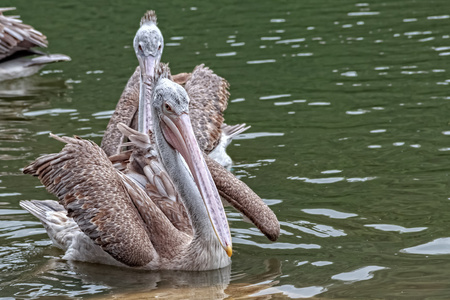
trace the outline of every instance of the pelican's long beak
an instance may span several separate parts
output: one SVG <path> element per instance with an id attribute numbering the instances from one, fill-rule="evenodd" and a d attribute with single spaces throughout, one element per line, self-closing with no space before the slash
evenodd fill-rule
<path id="1" fill-rule="evenodd" d="M 155 70 L 156 67 L 159 62 L 157 57 L 149 55 L 150 56 L 138 56 L 139 66 L 140 64 L 141 75 L 145 78 L 154 78 Z"/>
<path id="2" fill-rule="evenodd" d="M 138 130 L 141 132 L 146 133 L 150 130 L 151 118 L 151 112 L 150 103 L 148 92 L 148 88 L 154 80 L 155 74 L 155 69 L 159 64 L 159 57 L 155 56 L 151 56 L 137 55 L 139 63 L 141 75 L 140 82 L 139 106 L 138 113 Z"/>
<path id="3" fill-rule="evenodd" d="M 183 113 L 179 115 L 172 114 L 168 116 L 164 114 L 162 116 L 162 127 L 165 138 L 184 158 L 191 172 L 205 204 L 210 220 L 216 234 L 222 246 L 230 258 L 232 254 L 232 247 L 231 236 L 228 223 L 222 203 L 218 192 L 198 144 L 193 131 L 190 119 L 188 114 Z"/>

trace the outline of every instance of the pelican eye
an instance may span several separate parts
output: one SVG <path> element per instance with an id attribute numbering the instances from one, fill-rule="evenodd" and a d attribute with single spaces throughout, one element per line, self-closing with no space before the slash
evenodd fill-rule
<path id="1" fill-rule="evenodd" d="M 172 107 L 167 103 L 165 103 L 164 106 L 166 111 L 171 112 L 172 112 Z"/>
<path id="2" fill-rule="evenodd" d="M 139 51 L 143 52 L 142 45 L 141 47 L 140 43 L 138 47 Z"/>
<path id="3" fill-rule="evenodd" d="M 161 50 L 162 45 L 160 44 L 158 48 L 158 51 Z"/>

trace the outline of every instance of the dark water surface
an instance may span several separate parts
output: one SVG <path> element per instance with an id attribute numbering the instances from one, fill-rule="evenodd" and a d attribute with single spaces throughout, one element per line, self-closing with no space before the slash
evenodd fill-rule
<path id="1" fill-rule="evenodd" d="M 216 4 L 197 1 L 122 1 L 109 4 L 105 1 L 56 1 L 4 0 L 0 6 L 16 6 L 23 20 L 46 34 L 50 42 L 50 52 L 70 55 L 73 62 L 51 65 L 35 77 L 0 83 L 0 297 L 37 298 L 46 296 L 119 298 L 216 299 L 231 297 L 238 299 L 257 298 L 426 299 L 448 299 L 450 295 L 450 196 L 449 187 L 450 161 L 450 13 L 448 0 L 388 1 L 313 0 L 299 1 L 221 1 Z M 173 73 L 191 71 L 198 63 L 204 63 L 231 82 L 231 96 L 226 118 L 228 124 L 245 122 L 253 127 L 229 146 L 229 153 L 235 161 L 234 172 L 263 198 L 276 213 L 281 223 L 282 234 L 277 242 L 271 243 L 232 209 L 226 209 L 231 222 L 234 250 L 232 267 L 223 270 L 197 273 L 181 272 L 143 272 L 61 260 L 62 252 L 52 246 L 41 224 L 19 207 L 19 200 L 52 198 L 34 177 L 22 175 L 21 168 L 41 154 L 60 151 L 62 145 L 48 137 L 48 133 L 76 135 L 99 142 L 125 83 L 137 64 L 131 45 L 141 17 L 147 9 L 156 9 L 165 40 L 163 61 L 169 62 Z"/>

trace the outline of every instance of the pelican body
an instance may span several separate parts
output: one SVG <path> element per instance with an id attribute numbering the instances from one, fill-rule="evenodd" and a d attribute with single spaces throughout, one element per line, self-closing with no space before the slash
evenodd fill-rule
<path id="1" fill-rule="evenodd" d="M 159 62 L 158 52 L 144 50 L 146 45 L 159 48 L 158 39 L 147 39 L 149 34 L 141 36 L 137 33 L 134 46 L 140 65 L 138 131 L 120 122 L 116 126 L 122 135 L 128 137 L 130 149 L 110 158 L 100 147 L 89 141 L 76 138 L 51 136 L 66 144 L 61 152 L 40 157 L 24 169 L 24 173 L 37 176 L 47 189 L 59 199 L 59 203 L 52 201 L 21 201 L 20 205 L 41 220 L 54 244 L 65 251 L 64 259 L 108 264 L 145 269 L 206 270 L 221 268 L 230 264 L 232 252 L 231 234 L 221 200 L 221 196 L 252 221 L 269 239 L 274 240 L 278 237 L 280 229 L 275 215 L 250 188 L 205 154 L 208 143 L 193 132 L 199 127 L 197 118 L 206 118 L 205 113 L 193 110 L 187 87 L 183 88 L 172 80 L 168 66 Z M 153 12 L 144 16 L 141 27 L 157 22 Z M 207 125 L 204 131 L 204 137 L 218 131 L 217 127 Z"/>
<path id="2" fill-rule="evenodd" d="M 226 108 L 229 95 L 229 84 L 225 79 L 217 75 L 202 64 L 194 68 L 193 73 L 183 73 L 171 76 L 170 69 L 166 68 L 166 77 L 183 86 L 190 99 L 189 107 L 193 129 L 200 148 L 204 153 L 207 166 L 224 202 L 230 204 L 261 230 L 272 242 L 278 238 L 280 231 L 280 225 L 275 215 L 272 211 L 255 192 L 229 172 L 232 162 L 231 158 L 226 154 L 225 149 L 233 137 L 249 128 L 244 124 L 230 126 L 224 123 L 223 113 Z M 149 107 L 149 103 L 144 102 L 144 86 L 151 93 L 151 80 L 154 75 L 154 66 L 158 66 L 161 59 L 164 40 L 160 31 L 157 26 L 157 19 L 154 11 L 147 11 L 141 20 L 139 28 L 133 41 L 134 50 L 139 62 L 139 66 L 129 80 L 124 90 L 105 132 L 101 147 L 113 162 L 123 165 L 124 154 L 119 151 L 127 144 L 122 142 L 126 135 L 124 130 L 119 130 L 119 124 L 124 123 L 132 128 L 140 130 L 145 133 L 151 125 L 153 118 L 149 109 L 145 110 L 148 115 L 144 117 L 144 109 Z"/>
<path id="3" fill-rule="evenodd" d="M 141 150 L 148 154 L 137 154 L 138 157 L 156 158 L 171 178 L 176 189 L 187 212 L 192 230 L 191 234 L 178 230 L 148 195 L 133 175 L 129 176 L 115 169 L 109 159 L 99 147 L 88 141 L 64 137 L 53 137 L 67 144 L 60 153 L 43 156 L 24 169 L 24 172 L 37 176 L 50 192 L 54 193 L 60 200 L 61 207 L 50 206 L 46 203 L 37 201 L 21 202 L 21 205 L 43 221 L 52 240 L 66 252 L 64 258 L 69 259 L 151 269 L 210 270 L 230 265 L 231 247 L 231 237 L 227 221 L 220 198 L 193 133 L 188 110 L 189 99 L 183 88 L 165 77 L 158 79 L 154 87 L 151 109 L 158 122 L 153 122 L 152 133 L 156 142 L 152 146 L 149 136 L 129 129 L 136 136 L 147 143 Z M 56 219 L 64 220 L 63 230 L 51 224 Z M 144 167 L 144 175 L 148 170 Z"/>

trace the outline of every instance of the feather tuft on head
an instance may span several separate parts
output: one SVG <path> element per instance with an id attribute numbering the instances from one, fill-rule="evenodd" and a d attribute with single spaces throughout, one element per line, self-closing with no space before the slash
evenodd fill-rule
<path id="1" fill-rule="evenodd" d="M 146 23 L 152 23 L 156 25 L 157 23 L 157 18 L 156 14 L 154 10 L 148 10 L 141 19 L 140 23 L 140 27 L 141 26 Z"/>
<path id="2" fill-rule="evenodd" d="M 160 63 L 156 70 L 155 71 L 155 83 L 159 81 L 160 79 L 165 78 L 171 79 L 171 74 L 170 69 L 168 64 L 164 63 Z"/>

